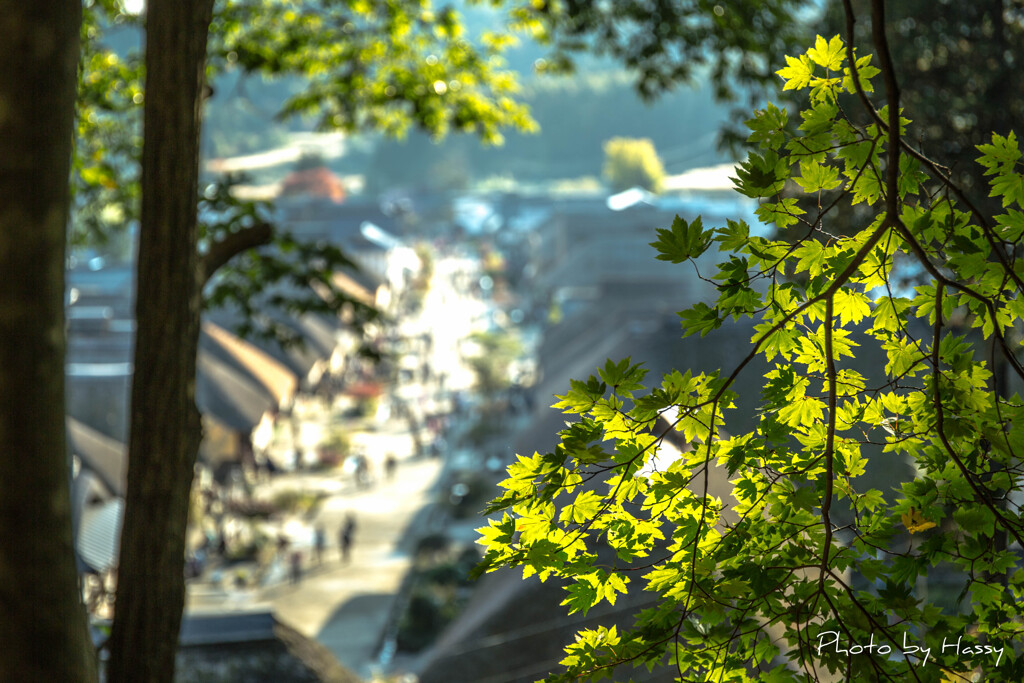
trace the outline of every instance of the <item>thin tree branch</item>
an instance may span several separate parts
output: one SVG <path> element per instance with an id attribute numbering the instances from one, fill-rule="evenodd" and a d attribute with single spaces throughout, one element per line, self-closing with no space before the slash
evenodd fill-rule
<path id="1" fill-rule="evenodd" d="M 938 284 L 961 292 L 981 303 L 985 307 L 993 325 L 993 334 L 1007 360 L 1019 377 L 1024 381 L 1024 367 L 1010 348 L 1003 334 L 1000 329 L 997 310 L 990 297 L 986 297 L 963 283 L 945 277 L 928 258 L 924 248 L 905 225 L 900 220 L 896 225 L 897 230 L 918 258 L 922 265 Z"/>
<path id="2" fill-rule="evenodd" d="M 885 88 L 887 104 L 889 145 L 886 173 L 886 208 L 887 218 L 894 222 L 898 220 L 899 212 L 899 199 L 898 190 L 900 145 L 900 110 L 899 103 L 900 93 L 885 29 L 885 13 L 884 0 L 872 0 L 872 40 L 878 55 Z M 855 68 L 855 59 L 850 62 Z M 843 0 L 848 4 L 850 0 Z"/>
<path id="3" fill-rule="evenodd" d="M 975 482 L 972 474 L 947 438 L 944 431 L 944 411 L 940 387 L 939 352 L 942 324 L 942 300 L 944 287 L 939 285 L 936 289 L 936 318 L 933 327 L 932 355 L 933 373 L 933 387 L 932 398 L 936 416 L 935 430 L 943 447 L 970 487 L 991 512 L 1005 530 L 1024 548 L 1024 539 L 993 501 L 989 490 Z"/>
<path id="4" fill-rule="evenodd" d="M 866 110 L 880 126 L 888 128 L 890 144 L 886 173 L 886 216 L 883 225 L 894 227 L 909 244 L 925 268 L 939 283 L 961 291 L 985 305 L 992 319 L 994 331 L 1006 358 L 1020 378 L 1024 379 L 1024 368 L 1009 349 L 998 327 L 997 313 L 991 301 L 967 286 L 944 277 L 931 262 L 923 248 L 899 218 L 897 185 L 900 149 L 907 148 L 899 136 L 899 90 L 885 32 L 884 15 L 884 0 L 872 0 L 872 31 L 875 48 L 878 53 L 888 101 L 888 122 L 883 121 L 867 96 L 860 81 L 853 49 L 854 26 L 856 22 L 851 0 L 843 0 L 847 27 L 847 49 L 852 79 L 856 92 Z M 995 249 L 997 255 L 1006 270 L 1020 287 L 1022 283 L 1005 259 L 1000 249 Z M 944 173 L 936 173 L 958 198 L 963 198 L 962 194 Z M 937 172 L 938 165 L 910 149 L 910 156 L 928 164 L 931 169 Z M 972 212 L 984 223 L 980 213 L 971 205 Z M 989 236 L 990 246 L 995 244 Z"/>
<path id="5" fill-rule="evenodd" d="M 211 245 L 208 251 L 200 257 L 200 279 L 201 285 L 205 285 L 213 274 L 222 267 L 235 256 L 253 248 L 269 244 L 273 237 L 273 227 L 268 223 L 262 222 L 257 224 L 229 234 Z"/>
<path id="6" fill-rule="evenodd" d="M 836 372 L 833 342 L 834 293 L 825 299 L 826 309 L 823 324 L 827 379 L 828 379 L 828 421 L 825 452 L 825 490 L 822 497 L 821 512 L 824 529 L 823 553 L 821 558 L 820 589 L 824 586 L 825 577 L 829 567 L 829 558 L 833 533 L 830 515 L 833 493 L 835 438 L 837 415 L 837 399 Z"/>
<path id="7" fill-rule="evenodd" d="M 952 180 L 948 169 L 931 159 L 901 138 L 898 145 L 907 155 L 923 164 L 942 184 L 950 190 L 960 203 L 966 206 L 980 226 L 992 251 L 1020 291 L 1024 291 L 1024 283 L 1009 263 L 1008 256 L 1003 245 L 998 243 L 998 238 L 985 216 L 977 207 Z M 867 96 L 860 82 L 857 65 L 854 56 L 854 27 L 856 20 L 852 7 L 851 0 L 843 0 L 847 29 L 846 38 L 848 57 L 852 78 L 856 92 L 864 108 L 881 128 L 886 129 L 893 125 L 893 108 L 889 109 L 889 122 L 884 121 Z M 884 33 L 884 16 L 879 20 L 872 19 L 876 48 L 880 53 L 883 77 L 894 72 L 888 49 L 888 42 Z M 878 36 L 875 32 L 875 26 L 881 26 L 881 38 L 886 47 L 884 55 L 878 47 Z M 889 90 L 889 82 L 886 81 L 887 97 L 891 104 L 893 99 Z M 892 85 L 896 86 L 895 95 L 900 94 L 894 78 Z M 875 4 L 883 4 L 881 0 L 873 0 L 873 11 Z M 898 113 L 896 113 L 896 123 L 898 132 Z M 888 57 L 888 70 L 885 64 Z"/>

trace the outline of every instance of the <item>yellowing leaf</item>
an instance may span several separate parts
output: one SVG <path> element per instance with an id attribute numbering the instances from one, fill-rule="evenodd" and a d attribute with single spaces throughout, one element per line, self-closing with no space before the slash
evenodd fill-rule
<path id="1" fill-rule="evenodd" d="M 915 508 L 910 508 L 907 512 L 901 515 L 901 519 L 904 525 L 911 534 L 920 533 L 937 526 L 937 524 L 926 519 L 920 511 Z"/>
<path id="2" fill-rule="evenodd" d="M 943 676 L 940 683 L 961 683 L 964 681 L 972 681 L 972 672 L 968 670 L 955 671 L 951 669 L 942 668 Z"/>

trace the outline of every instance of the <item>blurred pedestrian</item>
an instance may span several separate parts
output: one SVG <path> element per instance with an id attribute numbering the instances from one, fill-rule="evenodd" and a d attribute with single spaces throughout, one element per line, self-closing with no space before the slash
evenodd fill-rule
<path id="1" fill-rule="evenodd" d="M 198 577 L 201 573 L 201 567 L 195 552 L 188 551 L 186 554 L 185 579 L 193 579 Z"/>
<path id="2" fill-rule="evenodd" d="M 322 525 L 318 524 L 314 529 L 314 545 L 317 565 L 322 564 L 322 556 L 325 545 L 325 533 Z"/>
<path id="3" fill-rule="evenodd" d="M 345 521 L 340 529 L 339 536 L 339 549 L 342 563 L 347 564 L 350 558 L 350 551 L 352 543 L 354 539 L 354 533 L 356 526 L 354 516 L 350 512 L 347 516 Z"/>
<path id="4" fill-rule="evenodd" d="M 368 488 L 370 485 L 370 480 L 369 465 L 367 457 L 364 455 L 358 455 L 355 474 L 356 474 L 357 488 Z"/>
<path id="5" fill-rule="evenodd" d="M 291 569 L 291 584 L 296 585 L 301 581 L 302 567 L 302 556 L 300 551 L 296 550 L 292 552 L 290 557 Z"/>
<path id="6" fill-rule="evenodd" d="M 393 453 L 388 453 L 386 457 L 384 465 L 385 469 L 385 473 L 388 480 L 389 481 L 393 480 L 395 471 L 397 464 L 397 459 Z"/>

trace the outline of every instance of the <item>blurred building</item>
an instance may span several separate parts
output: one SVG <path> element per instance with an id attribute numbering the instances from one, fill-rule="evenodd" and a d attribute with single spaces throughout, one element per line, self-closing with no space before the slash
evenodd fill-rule
<path id="1" fill-rule="evenodd" d="M 281 183 L 280 197 L 306 196 L 325 199 L 338 205 L 345 200 L 346 194 L 342 181 L 324 165 L 310 168 L 298 169 L 288 174 Z"/>

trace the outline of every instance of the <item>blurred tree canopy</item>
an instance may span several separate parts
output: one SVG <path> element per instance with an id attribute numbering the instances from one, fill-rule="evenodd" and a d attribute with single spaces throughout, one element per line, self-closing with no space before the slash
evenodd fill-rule
<path id="1" fill-rule="evenodd" d="M 522 352 L 522 345 L 518 339 L 509 332 L 499 330 L 475 333 L 469 339 L 478 346 L 478 351 L 469 358 L 470 365 L 476 374 L 476 386 L 488 401 L 493 401 L 501 391 L 509 387 L 512 383 L 510 372 L 511 365 Z"/>
<path id="2" fill-rule="evenodd" d="M 530 34 L 552 51 L 541 67 L 549 72 L 572 72 L 579 54 L 604 54 L 631 72 L 638 92 L 652 100 L 707 75 L 719 100 L 737 103 L 733 124 L 724 129 L 722 141 L 729 147 L 743 146 L 746 132 L 740 123 L 769 96 L 786 103 L 787 97 L 774 94 L 775 71 L 785 64 L 784 55 L 797 53 L 818 34 L 845 34 L 843 3 L 805 0 L 697 1 L 667 0 L 653 4 L 638 0 L 607 2 L 577 0 L 506 3 L 479 1 L 483 4 L 506 7 L 511 26 Z M 1006 131 L 1008 123 L 1021 118 L 1024 98 L 1016 73 L 1024 35 L 1024 10 L 1014 1 L 904 0 L 887 8 L 886 26 L 892 37 L 893 63 L 916 84 L 904 101 L 908 116 L 918 122 L 917 139 L 930 144 L 938 161 L 951 168 L 965 187 L 985 187 L 972 162 L 973 148 L 991 131 Z M 870 0 L 855 0 L 854 9 L 863 13 Z M 858 46 L 867 47 L 867 39 L 858 35 Z"/>
<path id="3" fill-rule="evenodd" d="M 691 2 L 665 1 L 654 5 L 638 0 L 608 3 L 584 0 L 509 3 L 508 14 L 513 24 L 553 50 L 546 67 L 555 71 L 572 69 L 572 56 L 581 52 L 610 56 L 636 74 L 638 91 L 646 97 L 654 97 L 688 82 L 706 68 L 722 98 L 733 97 L 737 86 L 770 83 L 785 51 L 807 33 L 800 19 L 808 15 L 809 3 L 804 0 L 717 2 L 710 0 Z"/>
<path id="4" fill-rule="evenodd" d="M 906 115 L 915 122 L 914 141 L 926 146 L 964 190 L 980 192 L 988 185 L 975 161 L 977 145 L 987 142 L 992 131 L 1004 134 L 1024 116 L 1024 85 L 1019 77 L 1019 60 L 1024 52 L 1024 8 L 1019 3 L 1000 0 L 983 0 L 976 2 L 957 2 L 953 0 L 903 0 L 888 7 L 885 26 L 891 37 L 893 59 L 908 86 L 901 101 Z M 827 36 L 843 30 L 844 14 L 840 3 L 829 3 L 820 31 Z M 866 0 L 856 0 L 854 8 L 861 12 L 867 4 Z M 857 46 L 868 50 L 868 41 L 862 37 Z"/>
<path id="5" fill-rule="evenodd" d="M 665 175 L 664 168 L 651 140 L 647 138 L 627 138 L 617 137 L 606 141 L 604 145 L 605 159 L 602 174 L 612 190 L 618 192 L 635 187 L 640 187 L 654 193 L 661 191 Z"/>
<path id="6" fill-rule="evenodd" d="M 818 4 L 809 0 L 743 0 L 724 2 L 713 0 L 664 0 L 653 4 L 644 0 L 597 2 L 590 0 L 536 1 L 505 4 L 510 27 L 525 33 L 551 50 L 540 67 L 550 73 L 573 73 L 575 56 L 584 53 L 610 57 L 634 75 L 636 89 L 646 99 L 653 99 L 707 75 L 719 100 L 743 104 L 737 110 L 740 115 L 765 97 L 785 56 L 814 36 L 810 22 L 820 13 Z M 745 136 L 732 127 L 723 130 L 723 141 L 728 147 L 741 142 Z M 490 5 L 501 6 L 500 0 L 491 0 Z"/>
<path id="7" fill-rule="evenodd" d="M 485 35 L 472 43 L 462 27 L 457 13 L 449 8 L 436 11 L 419 2 L 372 3 L 305 2 L 285 4 L 263 0 L 217 2 L 210 35 L 207 83 L 216 83 L 219 75 L 246 74 L 281 82 L 276 114 L 281 121 L 296 117 L 311 119 L 319 130 L 378 132 L 401 137 L 415 127 L 437 138 L 449 132 L 473 133 L 489 145 L 502 142 L 504 129 L 532 130 L 536 127 L 525 106 L 514 98 L 519 87 L 513 73 L 503 69 L 501 55 L 510 43 L 496 35 Z M 74 178 L 76 193 L 74 243 L 103 241 L 137 219 L 141 111 L 144 100 L 139 34 L 143 18 L 125 12 L 117 0 L 98 0 L 88 6 L 83 27 L 83 64 L 80 83 Z M 216 100 L 218 92 L 208 87 L 203 101 Z"/>
<path id="8" fill-rule="evenodd" d="M 426 136 L 413 133 L 406 140 L 379 140 L 366 170 L 367 186 L 374 190 L 398 186 L 414 187 L 433 182 L 430 166 L 436 162 L 451 163 L 476 179 L 503 175 L 525 183 L 597 175 L 603 161 L 602 142 L 616 136 L 651 138 L 670 172 L 725 161 L 728 157 L 715 148 L 722 127 L 729 119 L 728 110 L 715 101 L 710 88 L 666 93 L 655 102 L 644 102 L 634 93 L 631 78 L 621 69 L 579 73 L 574 76 L 535 76 L 524 80 L 521 97 L 540 127 L 538 133 L 509 132 L 506 146 L 485 148 L 464 137 L 450 137 L 436 144 Z"/>

